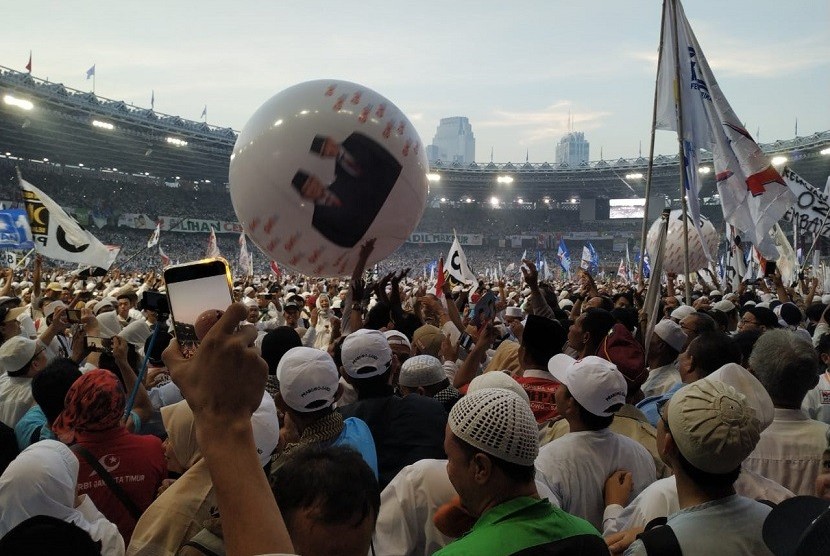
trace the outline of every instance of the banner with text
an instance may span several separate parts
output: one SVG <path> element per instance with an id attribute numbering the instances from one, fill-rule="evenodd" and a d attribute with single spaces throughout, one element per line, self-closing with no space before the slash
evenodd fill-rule
<path id="1" fill-rule="evenodd" d="M 782 219 L 787 222 L 791 222 L 795 219 L 798 223 L 798 227 L 801 232 L 812 234 L 819 233 L 825 237 L 830 238 L 830 217 L 827 217 L 827 213 L 830 208 L 830 202 L 828 195 L 806 181 L 788 167 L 784 167 L 781 174 L 796 197 L 796 202 L 784 215 Z M 823 221 L 825 226 L 820 230 Z"/>
<path id="2" fill-rule="evenodd" d="M 453 234 L 441 233 L 419 232 L 409 235 L 408 243 L 424 244 L 443 243 L 451 244 L 454 240 Z M 483 234 L 457 234 L 458 241 L 462 245 L 475 246 L 479 246 L 483 245 Z"/>

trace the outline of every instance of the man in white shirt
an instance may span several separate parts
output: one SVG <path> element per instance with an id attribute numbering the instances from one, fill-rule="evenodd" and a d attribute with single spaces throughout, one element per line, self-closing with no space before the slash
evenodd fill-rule
<path id="1" fill-rule="evenodd" d="M 558 354 L 550 360 L 548 367 L 552 374 L 562 385 L 556 390 L 556 404 L 560 415 L 568 421 L 571 432 L 542 447 L 536 460 L 537 478 L 546 484 L 560 501 L 563 510 L 588 520 L 597 528 L 602 529 L 603 511 L 605 507 L 603 489 L 609 476 L 621 469 L 631 472 L 634 485 L 632 498 L 657 479 L 655 465 L 647 449 L 632 439 L 612 432 L 608 428 L 613 420 L 614 413 L 626 401 L 627 385 L 625 378 L 612 363 L 592 355 L 576 361 L 564 354 Z"/>
<path id="2" fill-rule="evenodd" d="M 681 381 L 678 365 L 678 355 L 686 344 L 687 336 L 678 324 L 668 318 L 656 323 L 648 351 L 648 359 L 649 375 L 641 388 L 645 398 L 664 394 L 673 386 Z"/>
<path id="3" fill-rule="evenodd" d="M 772 423 L 761 435 L 760 442 L 744 464 L 747 468 L 779 483 L 797 494 L 810 495 L 814 493 L 816 479 L 820 471 L 822 454 L 827 445 L 827 435 L 830 425 L 810 419 L 801 408 L 805 396 L 818 382 L 818 357 L 810 342 L 800 335 L 787 330 L 772 330 L 763 334 L 756 343 L 749 360 L 750 369 L 764 386 L 772 399 L 775 407 L 775 415 Z"/>
<path id="4" fill-rule="evenodd" d="M 744 396 L 722 382 L 704 378 L 680 389 L 661 408 L 658 430 L 658 446 L 664 459 L 674 469 L 680 510 L 670 516 L 666 523 L 681 554 L 769 555 L 761 534 L 764 521 L 772 508 L 759 502 L 736 494 L 734 484 L 741 471 L 741 464 L 759 439 L 759 422 Z M 657 551 L 653 543 L 657 528 L 647 532 L 626 550 L 625 556 L 674 553 L 666 548 Z"/>
<path id="5" fill-rule="evenodd" d="M 802 408 L 807 414 L 811 418 L 825 423 L 830 424 L 830 333 L 825 333 L 820 336 L 817 343 L 814 341 L 821 362 L 825 370 L 819 377 L 818 384 L 808 392 L 802 404 Z"/>
<path id="6" fill-rule="evenodd" d="M 44 369 L 47 363 L 45 348 L 38 340 L 33 340 L 16 335 L 0 345 L 0 369 L 3 373 L 0 377 L 0 421 L 13 429 L 20 419 L 34 404 L 34 400 L 31 389 L 31 380 Z"/>

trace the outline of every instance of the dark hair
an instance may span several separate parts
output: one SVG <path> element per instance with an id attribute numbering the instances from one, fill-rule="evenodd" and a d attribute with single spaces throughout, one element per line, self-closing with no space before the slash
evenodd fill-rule
<path id="1" fill-rule="evenodd" d="M 633 294 L 629 291 L 625 291 L 623 292 L 618 292 L 612 296 L 612 301 L 615 305 L 620 298 L 625 298 L 629 302 L 630 306 L 634 307 L 634 303 Z"/>
<path id="2" fill-rule="evenodd" d="M 822 303 L 816 302 L 807 307 L 805 311 L 806 316 L 808 320 L 813 321 L 819 321 L 823 313 L 827 306 Z"/>
<path id="3" fill-rule="evenodd" d="M 750 307 L 744 312 L 752 314 L 755 318 L 759 326 L 764 326 L 769 329 L 779 328 L 778 319 L 775 314 L 771 309 L 764 307 Z"/>
<path id="4" fill-rule="evenodd" d="M 590 333 L 591 342 L 598 345 L 613 327 L 616 321 L 612 314 L 607 310 L 599 308 L 589 308 L 584 313 L 584 317 L 582 321 L 582 331 Z"/>
<path id="5" fill-rule="evenodd" d="M 375 330 L 379 330 L 388 326 L 389 323 L 392 319 L 390 306 L 383 302 L 378 302 L 368 311 L 363 328 Z"/>
<path id="6" fill-rule="evenodd" d="M 744 368 L 748 367 L 749 358 L 756 342 L 760 338 L 763 333 L 760 329 L 748 329 L 734 334 L 731 338 L 738 348 L 741 354 L 741 364 Z"/>
<path id="7" fill-rule="evenodd" d="M 704 334 L 708 332 L 718 332 L 718 325 L 714 318 L 709 314 L 700 311 L 696 311 L 688 315 L 693 318 L 695 323 L 695 330 L 697 334 Z"/>
<path id="8" fill-rule="evenodd" d="M 608 296 L 602 295 L 594 296 L 600 298 L 601 302 L 599 309 L 605 310 L 610 313 L 614 308 L 614 302 Z"/>
<path id="9" fill-rule="evenodd" d="M 527 466 L 513 463 L 483 451 L 483 450 L 476 448 L 457 436 L 453 435 L 453 439 L 464 453 L 468 463 L 477 453 L 483 453 L 493 462 L 494 466 L 501 470 L 507 477 L 519 483 L 528 483 L 534 480 L 535 474 L 535 468 L 533 465 Z"/>
<path id="10" fill-rule="evenodd" d="M 280 510 L 288 524 L 296 511 L 314 507 L 313 517 L 319 522 L 327 524 L 344 524 L 357 527 L 367 518 L 377 520 L 380 504 L 380 489 L 373 471 L 358 452 L 348 447 L 325 447 L 315 443 L 298 449 L 290 454 L 282 465 L 271 474 L 271 487 Z"/>
<path id="11" fill-rule="evenodd" d="M 302 342 L 296 330 L 287 326 L 280 326 L 266 333 L 262 340 L 261 349 L 262 358 L 268 363 L 268 370 L 270 375 L 275 375 L 277 366 L 282 358 L 290 349 L 302 346 Z"/>
<path id="12" fill-rule="evenodd" d="M 622 324 L 628 330 L 633 333 L 637 325 L 637 316 L 636 311 L 630 308 L 614 308 L 611 312 L 612 315 L 618 323 Z"/>
<path id="13" fill-rule="evenodd" d="M 76 525 L 51 516 L 39 515 L 25 520 L 16 526 L 0 539 L 0 552 L 5 556 L 30 556 L 36 554 L 58 554 L 72 556 L 100 556 L 102 548 L 102 543 L 91 538 L 90 534 Z"/>
<path id="14" fill-rule="evenodd" d="M 718 329 L 722 331 L 726 331 L 728 324 L 728 318 L 727 313 L 716 309 L 711 310 L 706 312 L 716 323 Z"/>
<path id="15" fill-rule="evenodd" d="M 820 336 L 818 344 L 816 347 L 816 350 L 819 355 L 821 354 L 830 353 L 830 333 L 825 333 Z"/>
<path id="16" fill-rule="evenodd" d="M 67 393 L 74 382 L 82 376 L 77 364 L 69 358 L 59 358 L 52 361 L 32 380 L 31 387 L 34 399 L 40 407 L 49 423 L 53 422 L 64 409 L 64 401 Z"/>
<path id="17" fill-rule="evenodd" d="M 105 369 L 110 371 L 117 376 L 122 385 L 125 386 L 124 380 L 121 372 L 111 351 L 110 351 L 100 353 L 99 359 L 98 368 Z M 127 362 L 137 375 L 140 370 L 140 363 L 137 351 L 134 345 L 128 342 L 127 343 Z"/>
<path id="18" fill-rule="evenodd" d="M 158 332 L 154 331 L 156 338 L 153 344 L 153 348 L 150 352 L 149 347 L 152 338 L 152 334 L 147 337 L 144 345 L 145 353 L 149 354 L 149 362 L 155 365 L 163 364 L 162 355 L 164 351 L 172 340 L 172 335 L 164 329 L 159 329 Z"/>
<path id="19" fill-rule="evenodd" d="M 740 350 L 731 337 L 719 331 L 713 332 L 707 331 L 697 336 L 687 348 L 688 354 L 694 358 L 695 370 L 698 374 L 698 378 L 706 377 L 721 367 L 729 363 L 740 363 L 741 359 Z"/>
<path id="20" fill-rule="evenodd" d="M 586 428 L 592 431 L 597 431 L 607 428 L 612 424 L 614 417 L 613 415 L 607 416 L 601 416 L 591 413 L 576 401 L 580 420 Z M 615 404 L 607 409 L 614 412 L 620 409 L 622 404 Z M 570 398 L 573 398 L 572 394 L 566 389 L 564 394 Z"/>
<path id="21" fill-rule="evenodd" d="M 677 453 L 679 464 L 684 472 L 697 486 L 705 491 L 715 491 L 727 488 L 733 485 L 740 475 L 741 469 L 740 465 L 732 471 L 721 474 L 712 473 L 701 470 L 689 462 L 678 449 Z"/>

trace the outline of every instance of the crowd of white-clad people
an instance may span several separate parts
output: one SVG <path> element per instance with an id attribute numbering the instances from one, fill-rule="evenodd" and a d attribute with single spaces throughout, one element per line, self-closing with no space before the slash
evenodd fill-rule
<path id="1" fill-rule="evenodd" d="M 233 282 L 234 303 L 211 312 L 197 348 L 183 357 L 167 312 L 151 292 L 167 293 L 155 254 L 99 277 L 85 277 L 36 257 L 28 267 L 4 271 L 0 291 L 0 554 L 209 555 L 580 555 L 623 554 L 741 555 L 826 553 L 830 521 L 830 370 L 830 297 L 811 276 L 787 285 L 777 275 L 733 290 L 711 274 L 692 283 L 689 300 L 674 274 L 665 282 L 626 283 L 580 271 L 569 279 L 543 279 L 532 260 L 525 260 L 516 275 L 484 277 L 467 286 L 423 274 L 431 256 L 400 250 L 381 273 L 368 264 L 375 242 L 369 240 L 349 278 L 325 279 L 262 271 Z M 188 234 L 165 234 L 174 258 L 185 257 Z M 485 255 L 505 264 L 517 255 L 493 250 Z M 647 288 L 661 288 L 653 306 L 646 308 Z"/>

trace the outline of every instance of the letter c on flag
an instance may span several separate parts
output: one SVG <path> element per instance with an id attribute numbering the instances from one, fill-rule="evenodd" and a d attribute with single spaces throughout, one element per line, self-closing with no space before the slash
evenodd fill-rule
<path id="1" fill-rule="evenodd" d="M 67 241 L 66 235 L 64 230 L 61 226 L 57 226 L 56 237 L 57 241 L 61 248 L 69 252 L 74 253 L 78 253 L 82 252 L 88 248 L 90 244 L 85 244 L 78 246 L 72 244 Z"/>

